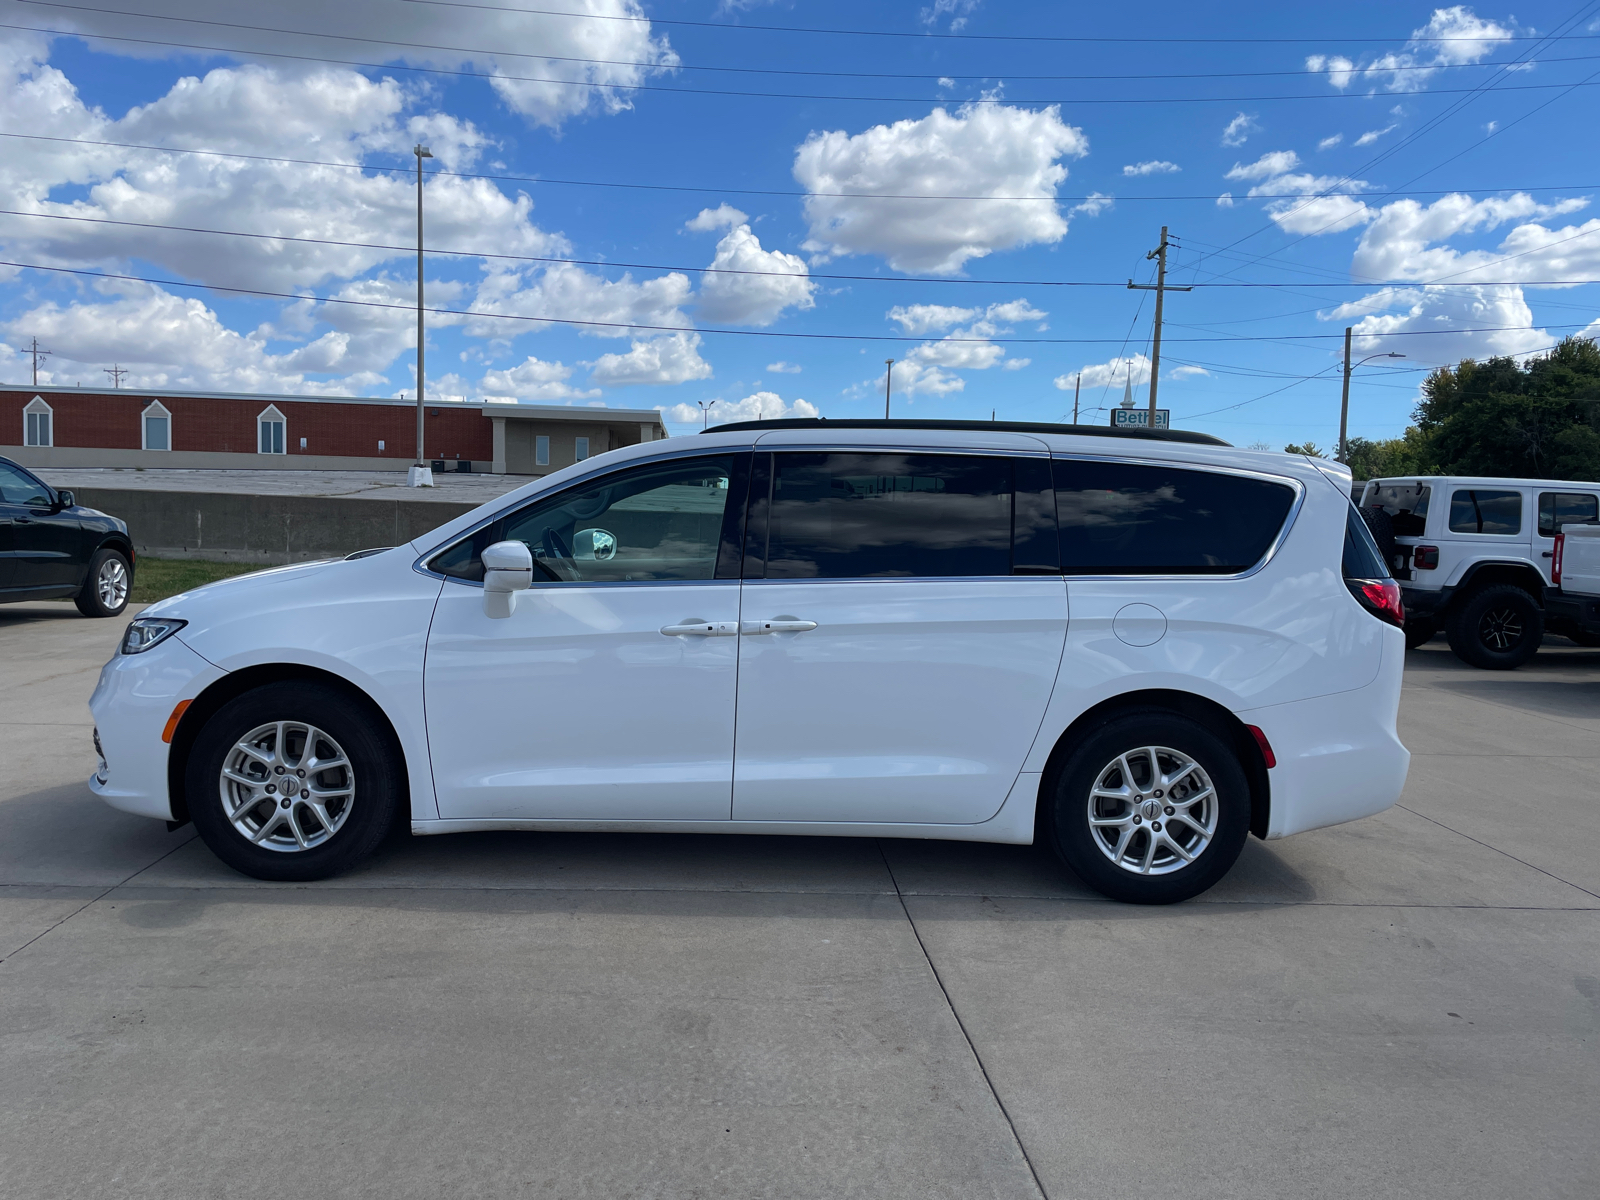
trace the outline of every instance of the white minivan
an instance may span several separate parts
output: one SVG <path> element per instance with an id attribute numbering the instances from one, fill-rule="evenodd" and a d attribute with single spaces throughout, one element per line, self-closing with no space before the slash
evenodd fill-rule
<path id="1" fill-rule="evenodd" d="M 1231 448 L 1207 435 L 1005 423 L 816 420 L 756 422 L 612 451 L 552 473 L 400 547 L 229 579 L 152 605 L 132 623 L 91 698 L 102 762 L 90 786 L 116 808 L 194 826 L 221 860 L 260 879 L 311 880 L 353 867 L 404 817 L 414 835 L 487 830 L 645 830 L 957 839 L 1025 844 L 1043 836 L 1077 874 L 1109 897 L 1155 904 L 1188 898 L 1217 882 L 1251 834 L 1271 839 L 1376 813 L 1397 800 L 1410 760 L 1395 731 L 1404 652 L 1399 592 L 1349 498 L 1349 474 L 1335 464 Z"/>

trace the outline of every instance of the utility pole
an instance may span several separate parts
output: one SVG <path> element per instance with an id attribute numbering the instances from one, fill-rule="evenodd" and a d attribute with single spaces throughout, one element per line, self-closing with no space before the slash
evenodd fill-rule
<path id="1" fill-rule="evenodd" d="M 1404 354 L 1392 352 L 1374 354 L 1355 363 L 1351 361 L 1352 328 L 1348 326 L 1345 330 L 1345 341 L 1343 371 L 1343 385 L 1337 461 L 1348 464 L 1347 449 L 1347 433 L 1348 405 L 1350 381 L 1353 368 L 1373 359 L 1382 357 L 1405 358 Z"/>
<path id="2" fill-rule="evenodd" d="M 1344 352 L 1342 397 L 1337 459 L 1341 462 L 1347 462 L 1347 428 L 1349 392 L 1352 369 L 1351 361 L 1352 327 L 1346 327 L 1344 334 Z"/>
<path id="3" fill-rule="evenodd" d="M 424 398 L 425 380 L 424 273 L 423 193 L 422 159 L 434 157 L 428 148 L 419 143 L 414 147 L 417 163 L 417 351 L 416 372 L 418 385 L 417 408 L 416 463 L 409 473 L 408 484 L 412 486 L 433 486 L 432 473 L 425 456 Z"/>
<path id="4" fill-rule="evenodd" d="M 37 337 L 32 337 L 29 352 L 32 358 L 32 380 L 33 386 L 38 387 L 38 374 L 40 359 L 49 356 L 52 352 L 40 349 Z"/>
<path id="5" fill-rule="evenodd" d="M 1079 421 L 1079 397 L 1081 386 L 1081 371 L 1075 378 L 1074 393 L 1073 424 L 1076 425 Z"/>
<path id="6" fill-rule="evenodd" d="M 112 378 L 114 388 L 119 389 L 122 377 L 129 373 L 127 368 L 121 368 L 119 364 L 114 364 L 113 368 L 103 369 L 103 373 L 105 373 Z"/>
<path id="7" fill-rule="evenodd" d="M 1157 390 L 1162 329 L 1164 293 L 1168 290 L 1187 292 L 1192 291 L 1192 287 L 1168 287 L 1165 283 L 1167 259 L 1166 254 L 1169 246 L 1168 227 L 1162 226 L 1160 245 L 1146 255 L 1147 260 L 1154 258 L 1158 260 L 1158 276 L 1156 285 L 1137 285 L 1130 279 L 1127 286 L 1131 290 L 1152 290 L 1156 292 L 1148 420 L 1149 428 L 1153 430 L 1156 426 L 1157 400 Z"/>
<path id="8" fill-rule="evenodd" d="M 892 367 L 895 360 L 891 359 L 886 360 L 885 406 L 885 420 L 887 421 L 890 417 L 890 400 L 892 376 Z"/>

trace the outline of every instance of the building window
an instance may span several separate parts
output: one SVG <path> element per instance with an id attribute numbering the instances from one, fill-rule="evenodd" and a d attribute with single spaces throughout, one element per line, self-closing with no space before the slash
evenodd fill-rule
<path id="1" fill-rule="evenodd" d="M 52 410 L 41 398 L 36 396 L 24 409 L 25 421 L 25 432 L 24 445 L 32 447 L 48 447 L 53 445 Z"/>
<path id="2" fill-rule="evenodd" d="M 575 462 L 580 462 L 586 460 L 589 456 L 589 437 L 575 437 Z"/>
<path id="3" fill-rule="evenodd" d="M 548 466 L 550 462 L 550 440 L 548 436 L 540 435 L 535 438 L 535 466 Z"/>
<path id="4" fill-rule="evenodd" d="M 259 454 L 285 454 L 285 416 L 273 405 L 258 415 L 258 438 Z"/>
<path id="5" fill-rule="evenodd" d="M 171 432 L 171 413 L 158 401 L 153 401 L 142 413 L 143 450 L 169 451 L 172 445 Z"/>
<path id="6" fill-rule="evenodd" d="M 380 453 L 385 451 L 385 440 L 380 439 L 377 444 L 377 448 Z"/>

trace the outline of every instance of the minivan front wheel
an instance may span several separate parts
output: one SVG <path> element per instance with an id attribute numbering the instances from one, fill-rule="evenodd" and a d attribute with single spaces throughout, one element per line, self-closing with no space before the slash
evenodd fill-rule
<path id="1" fill-rule="evenodd" d="M 302 881 L 324 878 L 351 868 L 367 857 L 388 834 L 403 803 L 402 778 L 392 741 L 365 707 L 331 687 L 311 681 L 284 681 L 261 686 L 228 702 L 207 721 L 192 748 L 185 775 L 188 812 L 204 842 L 223 862 L 248 875 L 267 880 Z"/>
<path id="2" fill-rule="evenodd" d="M 1248 833 L 1250 801 L 1247 779 L 1234 751 L 1202 725 L 1172 713 L 1149 711 L 1119 716 L 1084 740 L 1061 767 L 1043 813 L 1048 836 L 1061 859 L 1088 884 L 1109 897 L 1132 903 L 1161 904 L 1186 900 L 1213 886 L 1236 861 Z"/>

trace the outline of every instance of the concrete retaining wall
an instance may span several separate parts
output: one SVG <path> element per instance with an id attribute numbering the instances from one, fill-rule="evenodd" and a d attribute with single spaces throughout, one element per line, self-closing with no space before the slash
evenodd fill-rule
<path id="1" fill-rule="evenodd" d="M 367 548 L 396 545 L 410 541 L 477 506 L 437 501 L 233 494 L 121 489 L 75 488 L 76 501 L 126 520 L 136 553 L 157 558 L 183 558 L 278 564 L 339 556 Z"/>

